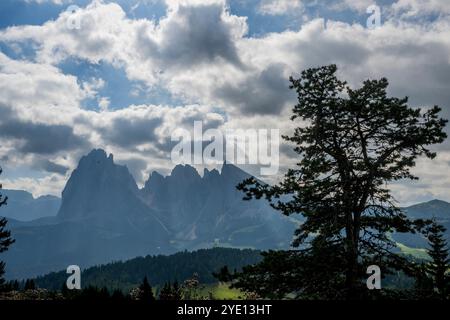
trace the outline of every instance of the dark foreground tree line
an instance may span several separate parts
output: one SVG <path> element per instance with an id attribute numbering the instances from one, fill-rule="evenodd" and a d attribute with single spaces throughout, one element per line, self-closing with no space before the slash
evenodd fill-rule
<path id="1" fill-rule="evenodd" d="M 200 283 L 198 274 L 193 274 L 190 278 L 180 283 L 177 281 L 164 283 L 164 285 L 157 287 L 152 287 L 147 277 L 144 277 L 140 284 L 134 287 L 127 292 L 120 289 L 114 289 L 89 285 L 79 290 L 74 289 L 69 290 L 64 282 L 60 290 L 50 290 L 37 287 L 36 283 L 32 278 L 25 281 L 16 281 L 5 282 L 0 291 L 0 300 L 59 300 L 92 301 L 105 301 L 109 300 L 122 301 L 139 301 L 148 303 L 157 300 L 171 301 L 186 300 L 196 300 L 213 299 L 212 293 L 205 295 L 204 286 Z"/>

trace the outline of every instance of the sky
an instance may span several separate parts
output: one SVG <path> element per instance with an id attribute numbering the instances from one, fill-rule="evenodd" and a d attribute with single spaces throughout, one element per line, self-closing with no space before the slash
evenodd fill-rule
<path id="1" fill-rule="evenodd" d="M 297 97 L 289 89 L 289 76 L 297 77 L 303 69 L 334 63 L 339 67 L 338 75 L 356 88 L 366 79 L 389 78 L 389 95 L 401 97 L 408 96 L 412 107 L 442 106 L 444 117 L 450 118 L 450 1 L 446 0 L 218 0 L 122 0 L 118 1 L 62 0 L 1 0 L 0 7 L 0 163 L 4 171 L 0 179 L 5 189 L 25 189 L 37 196 L 48 194 L 59 195 L 82 155 L 94 148 L 102 148 L 113 154 L 116 162 L 127 165 L 140 186 L 154 169 L 167 174 L 174 165 L 170 160 L 170 152 L 174 145 L 170 134 L 178 128 L 191 128 L 194 121 L 202 121 L 206 128 L 278 128 L 283 133 L 293 132 L 294 124 L 289 118 Z M 391 187 L 396 198 L 402 206 L 436 198 L 450 201 L 450 143 L 434 147 L 439 156 L 433 160 L 418 159 L 414 172 L 420 177 L 420 181 L 395 183 Z M 296 163 L 290 146 L 281 145 L 281 172 Z M 373 28 L 367 25 L 369 7 L 375 4 L 380 8 L 381 24 Z"/>

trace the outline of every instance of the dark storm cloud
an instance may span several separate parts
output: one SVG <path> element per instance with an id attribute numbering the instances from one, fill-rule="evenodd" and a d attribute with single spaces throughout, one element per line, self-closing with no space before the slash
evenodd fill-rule
<path id="1" fill-rule="evenodd" d="M 101 129 L 102 137 L 108 142 L 121 147 L 131 147 L 146 143 L 151 143 L 156 141 L 157 137 L 155 133 L 155 129 L 162 124 L 163 120 L 160 118 L 144 119 L 146 118 L 135 118 L 131 119 L 123 118 L 117 118 L 112 121 L 111 125 L 106 128 Z"/>
<path id="2" fill-rule="evenodd" d="M 34 161 L 35 165 L 33 166 L 38 169 L 42 169 L 50 173 L 57 173 L 61 175 L 65 175 L 69 169 L 68 167 L 61 165 L 58 164 L 46 159 L 42 160 L 40 160 Z"/>
<path id="3" fill-rule="evenodd" d="M 240 113 L 249 115 L 258 114 L 270 114 L 277 115 L 282 111 L 287 102 L 294 102 L 295 94 L 289 88 L 289 83 L 288 79 L 284 74 L 284 68 L 282 64 L 272 64 L 260 73 L 255 76 L 247 78 L 243 83 L 227 84 L 216 90 L 215 95 L 223 101 L 236 107 Z"/>
<path id="4" fill-rule="evenodd" d="M 0 110 L 2 113 L 2 117 L 0 120 L 0 137 L 6 139 L 17 140 L 18 142 L 16 149 L 24 154 L 28 153 L 45 155 L 46 154 L 54 154 L 61 151 L 67 151 L 88 146 L 89 144 L 86 139 L 75 134 L 72 127 L 65 125 L 59 125 L 45 124 L 22 120 L 14 116 L 10 109 L 0 106 Z"/>
<path id="5" fill-rule="evenodd" d="M 203 63 L 210 63 L 219 58 L 236 65 L 242 66 L 233 39 L 230 26 L 221 17 L 224 7 L 220 4 L 209 4 L 211 5 L 180 6 L 175 16 L 168 20 L 162 27 L 161 43 L 157 43 L 147 36 L 145 32 L 139 32 L 137 41 L 139 45 L 143 50 L 143 57 L 156 59 L 161 62 L 163 67 L 180 66 L 189 68 L 190 66 Z"/>

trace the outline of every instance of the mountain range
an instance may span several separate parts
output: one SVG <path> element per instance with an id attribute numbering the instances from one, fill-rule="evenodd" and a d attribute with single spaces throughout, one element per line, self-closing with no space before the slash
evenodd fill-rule
<path id="1" fill-rule="evenodd" d="M 69 265 L 76 264 L 82 268 L 147 255 L 172 254 L 179 251 L 216 247 L 250 248 L 255 249 L 289 249 L 291 237 L 297 225 L 303 220 L 299 217 L 286 217 L 275 211 L 264 200 L 244 201 L 242 193 L 236 189 L 236 184 L 251 176 L 237 167 L 226 162 L 220 171 L 205 169 L 202 176 L 190 165 L 176 165 L 169 175 L 164 176 L 157 172 L 151 173 L 143 188 L 139 188 L 127 167 L 116 164 L 111 154 L 107 155 L 104 150 L 96 149 L 80 159 L 78 166 L 72 173 L 62 193 L 61 199 L 50 196 L 35 198 L 25 191 L 1 190 L 9 197 L 8 205 L 0 209 L 0 215 L 8 217 L 10 229 L 16 241 L 1 257 L 7 264 L 7 277 L 18 279 L 32 277 L 64 269 Z M 435 200 L 403 209 L 413 218 L 435 218 L 450 230 L 450 203 Z M 411 247 L 426 247 L 426 240 L 419 235 L 392 234 L 394 240 Z"/>
<path id="2" fill-rule="evenodd" d="M 243 194 L 236 190 L 236 184 L 251 176 L 232 164 L 224 164 L 221 170 L 205 170 L 202 176 L 190 165 L 177 165 L 167 177 L 153 171 L 142 189 L 138 187 L 127 167 L 116 164 L 112 155 L 107 155 L 105 151 L 97 149 L 81 158 L 77 167 L 72 173 L 62 193 L 61 203 L 56 215 L 49 209 L 46 218 L 43 210 L 34 216 L 38 219 L 29 221 L 31 214 L 20 220 L 23 214 L 9 212 L 11 232 L 16 242 L 1 258 L 7 262 L 7 278 L 25 278 L 63 269 L 72 264 L 84 267 L 151 254 L 169 254 L 182 250 L 191 250 L 216 246 L 264 249 L 289 248 L 290 240 L 288 235 L 292 235 L 298 220 L 282 216 L 263 201 L 242 201 Z M 14 195 L 10 194 L 10 202 L 14 201 Z"/>
<path id="3" fill-rule="evenodd" d="M 432 200 L 432 201 L 421 203 L 405 208 L 404 210 L 408 216 L 413 219 L 433 219 L 446 228 L 445 238 L 450 242 L 450 204 L 444 201 L 438 200 Z M 423 235 L 407 233 L 397 233 L 392 235 L 394 240 L 402 244 L 412 248 L 428 248 L 428 242 Z"/>
<path id="4" fill-rule="evenodd" d="M 8 190 L 2 189 L 1 192 L 3 196 L 8 197 L 7 205 L 1 208 L 0 215 L 6 218 L 26 222 L 49 216 L 56 216 L 58 212 L 61 203 L 61 199 L 57 197 L 48 195 L 34 198 L 32 194 L 28 192 L 20 190 Z"/>

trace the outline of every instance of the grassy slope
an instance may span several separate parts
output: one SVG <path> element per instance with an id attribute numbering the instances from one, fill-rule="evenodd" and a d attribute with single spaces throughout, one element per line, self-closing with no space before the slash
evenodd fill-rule
<path id="1" fill-rule="evenodd" d="M 243 295 L 241 291 L 237 289 L 233 289 L 229 287 L 229 284 L 223 283 L 217 283 L 215 284 L 205 285 L 200 292 L 201 295 L 205 297 L 209 297 L 210 292 L 214 300 L 238 300 L 242 299 Z"/>
<path id="2" fill-rule="evenodd" d="M 401 252 L 407 255 L 409 255 L 419 259 L 429 259 L 429 257 L 426 251 L 426 249 L 420 248 L 412 248 L 404 245 L 400 243 L 397 243 L 398 248 L 402 251 Z"/>

